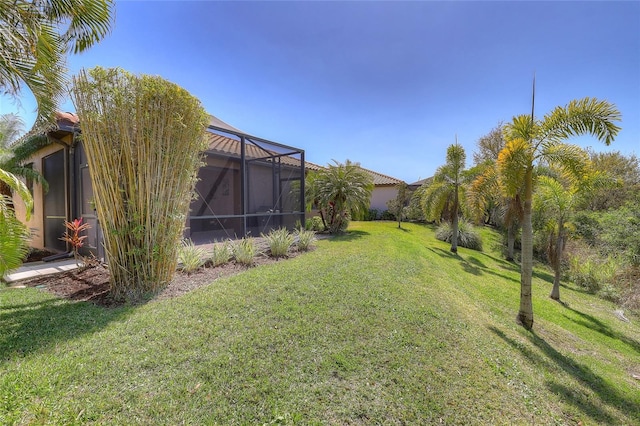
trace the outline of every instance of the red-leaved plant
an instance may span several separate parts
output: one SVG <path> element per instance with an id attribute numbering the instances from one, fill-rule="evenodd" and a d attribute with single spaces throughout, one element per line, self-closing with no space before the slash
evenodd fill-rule
<path id="1" fill-rule="evenodd" d="M 89 223 L 83 223 L 82 218 L 77 218 L 71 222 L 65 221 L 64 224 L 66 228 L 64 236 L 60 239 L 65 242 L 69 243 L 73 251 L 74 258 L 78 264 L 79 255 L 78 251 L 84 244 L 84 240 L 89 237 L 86 235 L 80 235 L 80 233 L 89 229 L 90 229 Z"/>

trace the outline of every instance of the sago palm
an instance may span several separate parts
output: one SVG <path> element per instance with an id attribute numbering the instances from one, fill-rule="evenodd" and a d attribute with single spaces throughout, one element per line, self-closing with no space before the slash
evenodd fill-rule
<path id="1" fill-rule="evenodd" d="M 433 179 L 433 182 L 426 190 L 422 200 L 425 217 L 429 220 L 434 220 L 439 221 L 445 212 L 449 212 L 452 225 L 452 244 L 450 249 L 452 253 L 457 253 L 458 225 L 461 192 L 464 197 L 464 171 L 466 155 L 463 147 L 456 143 L 447 148 L 446 163 L 437 169 Z"/>
<path id="2" fill-rule="evenodd" d="M 311 191 L 307 198 L 317 202 L 326 221 L 331 233 L 343 231 L 348 221 L 349 211 L 359 212 L 368 208 L 373 187 L 372 177 L 357 164 L 348 160 L 343 164 L 334 160 L 335 164 L 317 172 L 309 179 L 307 188 Z"/>
<path id="3" fill-rule="evenodd" d="M 80 53 L 102 39 L 109 32 L 112 19 L 112 0 L 0 0 L 0 87 L 4 93 L 16 99 L 20 97 L 22 86 L 25 85 L 32 93 L 37 103 L 38 111 L 37 126 L 52 122 L 54 112 L 64 92 L 66 84 L 65 54 L 69 52 Z"/>
<path id="4" fill-rule="evenodd" d="M 509 192 L 523 191 L 521 284 L 520 305 L 517 321 L 527 329 L 532 329 L 534 321 L 532 303 L 533 234 L 531 217 L 534 186 L 534 168 L 539 161 L 560 164 L 567 172 L 575 172 L 582 158 L 582 150 L 575 146 L 562 142 L 573 136 L 587 134 L 591 135 L 607 145 L 611 143 L 620 129 L 615 123 L 622 117 L 616 107 L 608 102 L 586 97 L 580 100 L 575 100 L 563 107 L 557 107 L 538 121 L 527 115 L 516 116 L 505 128 L 506 147 L 500 154 L 498 161 L 501 173 L 510 185 Z"/>

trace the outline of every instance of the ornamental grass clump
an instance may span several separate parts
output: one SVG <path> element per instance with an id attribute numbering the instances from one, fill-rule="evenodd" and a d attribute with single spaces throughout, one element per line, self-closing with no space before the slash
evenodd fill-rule
<path id="1" fill-rule="evenodd" d="M 312 230 L 306 230 L 302 229 L 295 232 L 295 237 L 297 240 L 297 247 L 299 251 L 307 251 L 314 247 L 317 240 L 316 233 Z"/>
<path id="2" fill-rule="evenodd" d="M 210 259 L 212 266 L 217 267 L 225 264 L 229 262 L 231 258 L 233 253 L 232 248 L 229 241 L 223 241 L 225 242 L 215 244 L 212 249 L 210 255 Z"/>
<path id="3" fill-rule="evenodd" d="M 205 264 L 207 254 L 205 249 L 195 246 L 193 242 L 189 239 L 184 239 L 178 250 L 178 257 L 179 269 L 184 272 L 190 274 L 196 271 Z"/>
<path id="4" fill-rule="evenodd" d="M 269 246 L 270 250 L 270 256 L 276 258 L 288 256 L 287 255 L 291 247 L 294 242 L 295 237 L 285 228 L 280 228 L 276 230 L 272 230 L 267 234 L 260 234 L 267 242 Z"/>
<path id="5" fill-rule="evenodd" d="M 104 231 L 104 246 L 109 261 L 111 294 L 115 299 L 135 301 L 150 292 L 157 292 L 168 284 L 175 274 L 181 237 L 201 161 L 201 154 L 206 147 L 204 136 L 208 117 L 199 101 L 182 88 L 159 77 L 143 75 L 137 76 L 118 69 L 105 69 L 98 67 L 88 71 L 83 70 L 73 81 L 73 98 L 82 128 L 82 138 L 88 159 L 97 214 Z"/>
<path id="6" fill-rule="evenodd" d="M 482 240 L 479 234 L 469 222 L 461 218 L 458 223 L 458 238 L 457 245 L 463 247 L 475 250 L 482 251 Z M 450 243 L 451 243 L 453 232 L 451 223 L 443 223 L 436 229 L 436 239 Z"/>
<path id="7" fill-rule="evenodd" d="M 243 265 L 249 266 L 253 264 L 255 257 L 257 253 L 257 248 L 253 238 L 249 237 L 245 237 L 233 243 L 233 256 L 236 262 Z"/>

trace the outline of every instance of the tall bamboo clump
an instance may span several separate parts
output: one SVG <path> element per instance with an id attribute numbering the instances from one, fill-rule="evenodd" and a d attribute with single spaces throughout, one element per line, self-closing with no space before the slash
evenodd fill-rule
<path id="1" fill-rule="evenodd" d="M 87 71 L 83 70 L 73 79 L 73 98 L 80 121 L 93 187 L 96 210 L 104 233 L 104 244 L 111 276 L 110 281 L 112 295 L 118 300 L 137 300 L 146 293 L 158 291 L 168 284 L 174 275 L 177 264 L 177 253 L 205 146 L 204 132 L 207 122 L 207 116 L 200 102 L 182 88 L 159 77 L 146 75 L 136 76 L 120 69 L 105 69 L 98 67 Z"/>

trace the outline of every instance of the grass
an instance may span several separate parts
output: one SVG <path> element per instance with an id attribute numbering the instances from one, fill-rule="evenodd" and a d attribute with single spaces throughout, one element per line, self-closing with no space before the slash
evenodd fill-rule
<path id="1" fill-rule="evenodd" d="M 111 309 L 61 301 L 35 289 L 0 289 L 0 423 L 105 424 L 424 424 L 640 424 L 640 382 L 630 375 L 640 373 L 640 319 L 627 313 L 631 323 L 620 322 L 613 313 L 615 306 L 569 285 L 560 290 L 564 305 L 550 300 L 551 274 L 539 268 L 534 277 L 535 332 L 529 333 L 515 325 L 519 293 L 519 268 L 501 259 L 495 247 L 500 237 L 483 229 L 484 253 L 460 248 L 458 255 L 450 253 L 448 244 L 435 240 L 433 228 L 404 223 L 401 230 L 392 222 L 353 222 L 347 235 L 319 241 L 316 250 L 287 261 L 251 269 L 176 299 Z"/>

